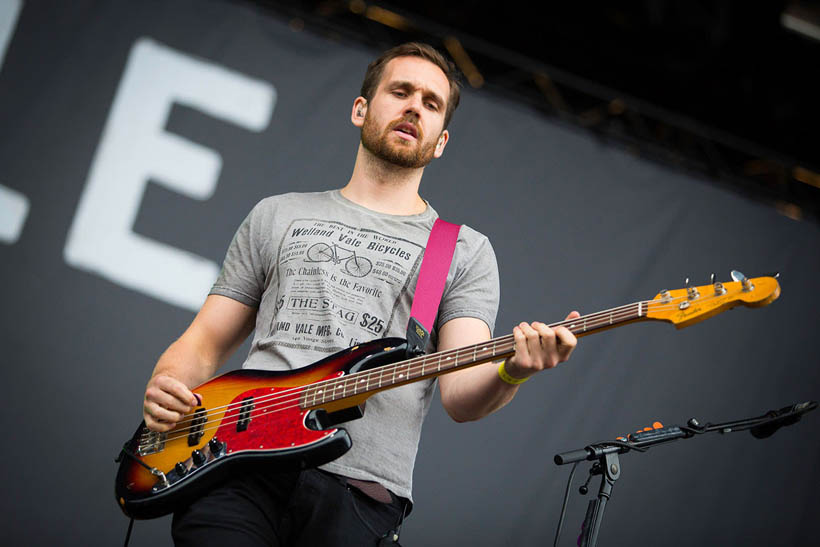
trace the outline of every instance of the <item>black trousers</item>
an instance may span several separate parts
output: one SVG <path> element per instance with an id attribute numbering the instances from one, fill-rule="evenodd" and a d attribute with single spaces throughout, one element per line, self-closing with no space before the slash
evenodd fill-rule
<path id="1" fill-rule="evenodd" d="M 204 547 L 212 545 L 223 547 L 353 547 L 376 546 L 382 538 L 398 527 L 406 501 L 393 495 L 391 504 L 378 502 L 346 483 L 344 478 L 318 470 L 312 469 L 293 473 L 275 473 L 253 472 L 232 478 L 186 508 L 174 514 L 172 525 L 172 535 L 177 547 Z"/>

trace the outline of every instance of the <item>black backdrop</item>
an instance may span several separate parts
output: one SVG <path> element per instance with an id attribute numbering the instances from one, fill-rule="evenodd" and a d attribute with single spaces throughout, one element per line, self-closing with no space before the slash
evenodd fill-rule
<path id="1" fill-rule="evenodd" d="M 285 21 L 225 2 L 5 2 L 0 3 L 0 256 L 5 293 L 2 317 L 3 450 L 2 530 L 6 543 L 109 545 L 121 541 L 127 524 L 113 501 L 114 455 L 139 421 L 142 390 L 157 357 L 189 323 L 238 223 L 259 198 L 284 191 L 328 189 L 344 185 L 352 167 L 357 135 L 347 118 L 371 51 L 292 30 Z M 468 224 L 491 236 L 501 266 L 502 302 L 496 334 L 505 334 L 520 320 L 556 321 L 573 308 L 585 313 L 655 296 L 657 290 L 707 282 L 710 271 L 725 280 L 733 267 L 753 276 L 781 270 L 782 297 L 768 308 L 728 312 L 683 331 L 650 322 L 583 339 L 571 362 L 528 383 L 508 408 L 478 423 L 454 424 L 436 404 L 426 422 L 415 475 L 416 510 L 404 527 L 404 545 L 543 545 L 552 539 L 568 470 L 552 464 L 552 454 L 627 432 L 652 422 L 682 423 L 692 415 L 715 422 L 759 414 L 771 408 L 819 397 L 816 276 L 820 271 L 820 235 L 815 224 L 790 220 L 763 206 L 711 184 L 605 146 L 588 135 L 537 116 L 527 108 L 469 89 L 456 116 L 445 157 L 428 168 L 421 192 L 449 220 Z M 820 421 L 812 415 L 763 442 L 744 434 L 705 437 L 622 457 L 623 472 L 604 520 L 601 544 L 710 544 L 789 545 L 817 543 Z M 132 545 L 169 545 L 167 518 L 136 524 Z M 563 544 L 574 543 L 587 501 L 572 493 Z M 239 366 L 248 347 L 242 347 L 229 366 Z"/>

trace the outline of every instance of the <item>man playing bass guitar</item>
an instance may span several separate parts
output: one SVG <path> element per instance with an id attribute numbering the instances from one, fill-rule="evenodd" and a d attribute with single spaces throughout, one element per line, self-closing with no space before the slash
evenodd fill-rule
<path id="1" fill-rule="evenodd" d="M 448 123 L 460 99 L 455 67 L 430 45 L 411 43 L 390 49 L 369 65 L 360 94 L 352 104 L 351 121 L 362 132 L 351 180 L 340 190 L 307 194 L 293 193 L 270 197 L 258 203 L 240 226 L 228 250 L 221 273 L 191 326 L 161 355 L 145 390 L 144 417 L 148 429 L 166 432 L 196 407 L 205 404 L 193 387 L 207 381 L 252 332 L 252 346 L 243 368 L 278 370 L 297 369 L 345 348 L 376 337 L 404 336 L 424 247 L 438 213 L 418 194 L 425 165 L 442 155 L 449 140 Z M 235 475 L 174 514 L 172 533 L 177 545 L 223 545 L 352 546 L 375 545 L 399 524 L 412 498 L 412 474 L 421 426 L 435 389 L 434 378 L 377 393 L 369 399 L 364 418 L 344 424 L 354 443 L 345 455 L 316 469 L 288 472 L 255 468 Z M 455 422 L 477 420 L 509 403 L 524 379 L 569 359 L 577 340 L 564 326 L 554 329 L 537 322 L 514 327 L 515 355 L 502 363 L 487 363 L 438 377 L 442 404 Z M 431 339 L 439 351 L 487 341 L 494 326 L 499 292 L 496 258 L 487 237 L 464 225 L 459 235 Z"/>

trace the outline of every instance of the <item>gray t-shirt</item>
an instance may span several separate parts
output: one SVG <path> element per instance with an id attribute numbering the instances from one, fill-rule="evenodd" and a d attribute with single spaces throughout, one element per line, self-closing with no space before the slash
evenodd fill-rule
<path id="1" fill-rule="evenodd" d="M 229 248 L 221 272 L 210 294 L 222 295 L 258 308 L 255 333 L 244 368 L 286 370 L 303 367 L 356 343 L 389 336 L 404 337 L 424 248 L 437 214 L 429 205 L 421 215 L 399 216 L 379 213 L 354 204 L 337 190 L 318 193 L 292 193 L 266 198 L 257 204 L 239 228 Z M 411 498 L 412 474 L 422 423 L 428 410 L 436 383 L 429 379 L 378 393 L 368 399 L 364 418 L 342 424 L 353 440 L 352 450 L 321 468 L 352 478 L 379 482 L 399 496 Z M 457 317 L 480 318 L 493 330 L 500 293 L 495 255 L 487 238 L 469 227 L 462 226 L 431 340 L 436 343 L 438 327 Z"/>

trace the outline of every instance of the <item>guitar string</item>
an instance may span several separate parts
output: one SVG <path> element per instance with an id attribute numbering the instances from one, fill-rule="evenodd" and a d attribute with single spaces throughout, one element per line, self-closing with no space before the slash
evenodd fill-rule
<path id="1" fill-rule="evenodd" d="M 589 319 L 601 316 L 609 316 L 609 323 L 614 325 L 614 319 L 617 317 L 619 321 L 623 317 L 623 313 L 629 311 L 636 306 L 647 305 L 647 313 L 650 311 L 648 307 L 652 307 L 652 312 L 662 311 L 657 308 L 663 308 L 664 310 L 673 309 L 677 306 L 673 303 L 677 300 L 681 300 L 688 297 L 682 296 L 665 301 L 655 300 L 638 302 L 607 310 L 586 316 L 567 320 L 549 325 L 550 327 L 554 328 L 563 324 L 571 324 L 581 319 L 586 321 L 587 330 L 589 330 L 590 322 L 593 330 L 600 326 L 606 326 L 606 322 L 597 324 Z M 315 383 L 306 387 L 311 388 L 315 388 L 324 384 L 330 385 L 334 385 L 334 392 L 338 389 L 339 385 L 353 383 L 354 385 L 349 387 L 354 390 L 353 395 L 359 394 L 356 390 L 355 383 L 350 381 L 356 379 L 361 382 L 365 381 L 365 376 L 367 376 L 367 384 L 369 387 L 369 382 L 377 372 L 381 375 L 379 382 L 379 389 L 381 386 L 381 381 L 385 371 L 378 369 L 359 373 Z M 435 360 L 436 356 L 422 356 L 422 357 L 405 361 L 397 364 L 392 364 L 394 376 L 392 382 L 395 383 L 395 372 L 401 367 L 407 367 L 407 377 L 403 381 L 414 379 L 413 374 L 419 372 L 419 369 L 414 370 L 414 366 L 421 364 L 421 375 L 423 376 L 427 365 L 427 361 Z M 293 392 L 303 393 L 306 386 L 301 386 L 288 390 L 276 392 L 276 394 L 258 399 L 258 401 L 282 399 L 288 396 Z M 492 340 L 487 341 L 485 346 L 480 351 L 485 352 L 488 345 L 496 346 L 503 344 L 514 343 L 511 336 L 507 336 Z M 439 366 L 438 371 L 440 371 L 440 364 L 442 360 L 447 353 L 454 353 L 457 359 L 458 353 L 464 351 L 466 355 L 470 353 L 468 348 L 460 348 L 447 352 L 442 352 L 436 355 L 439 361 Z M 470 362 L 474 365 L 476 361 L 487 360 L 492 360 L 496 355 L 485 355 L 480 359 L 475 358 L 478 352 L 478 344 L 472 347 L 475 361 Z M 289 403 L 294 401 L 298 401 L 299 398 L 280 401 L 271 405 L 258 407 L 261 409 L 265 409 Z M 729 294 L 729 289 L 723 295 L 714 294 L 703 297 L 698 297 L 698 300 L 715 298 Z M 637 316 L 629 314 L 625 317 L 633 317 L 637 318 L 641 317 L 640 313 L 641 309 L 639 306 Z M 347 385 L 345 385 L 343 391 L 343 398 L 346 398 Z M 143 435 L 150 441 L 150 431 Z M 185 431 L 184 427 L 175 431 Z M 241 405 L 241 403 L 234 403 L 233 406 Z M 232 411 L 226 410 L 225 415 Z M 398 376 L 403 378 L 403 373 Z M 197 418 L 201 419 L 203 415 L 201 415 Z M 212 412 L 211 417 L 216 414 Z M 285 410 L 292 407 L 278 410 Z M 322 403 L 326 402 L 323 398 Z M 232 406 L 228 405 L 225 408 Z M 617 313 L 611 313 L 617 311 Z"/>
<path id="2" fill-rule="evenodd" d="M 566 324 L 571 324 L 581 319 L 585 319 L 588 331 L 590 326 L 594 329 L 600 326 L 605 326 L 609 321 L 598 323 L 589 320 L 597 316 L 611 316 L 612 324 L 616 318 L 619 320 L 624 316 L 624 312 L 628 312 L 637 306 L 645 304 L 652 307 L 652 312 L 662 311 L 657 308 L 673 309 L 677 307 L 674 303 L 675 300 L 681 300 L 687 297 L 678 297 L 665 302 L 656 300 L 638 302 L 622 306 L 618 308 L 613 308 L 612 311 L 618 310 L 618 313 L 612 313 L 609 311 L 599 312 L 582 317 L 566 320 L 550 325 L 553 328 Z M 472 353 L 476 355 L 479 351 L 477 347 L 474 347 L 472 352 L 465 348 L 460 348 L 443 352 L 429 356 L 424 356 L 392 365 L 394 376 L 392 382 L 396 383 L 395 380 L 395 372 L 402 367 L 407 367 L 407 377 L 399 382 L 409 379 L 414 379 L 413 375 L 421 371 L 422 376 L 429 361 L 439 361 L 439 365 L 448 353 L 457 354 L 463 351 L 465 355 Z M 368 387 L 371 379 L 378 373 L 383 377 L 385 371 L 378 369 L 373 370 L 356 373 L 338 378 L 330 379 L 307 386 L 307 387 L 316 389 L 326 383 L 326 387 L 333 386 L 333 392 L 335 393 L 341 384 L 349 384 L 353 383 L 355 385 L 349 387 L 354 390 L 356 389 L 354 380 L 365 381 L 365 375 Z M 254 403 L 268 401 L 268 402 L 287 397 L 292 394 L 305 392 L 305 386 L 299 386 L 299 387 L 277 392 L 271 395 L 257 399 Z M 480 351 L 486 351 L 488 346 L 497 346 L 500 344 L 507 344 L 514 341 L 510 335 L 493 340 L 488 341 Z M 223 408 L 227 408 L 223 415 L 227 415 L 236 409 L 226 410 L 232 406 L 239 407 L 237 417 L 242 412 L 241 402 L 231 404 L 213 409 L 211 411 Z M 258 407 L 260 409 L 266 409 L 295 401 L 299 398 L 293 399 L 282 400 L 272 405 Z M 205 416 L 205 424 L 211 418 L 220 413 L 218 412 L 209 412 L 209 414 L 196 416 L 193 418 L 201 420 Z M 150 444 L 152 432 L 145 432 L 142 437 Z M 175 428 L 174 433 L 189 431 L 192 428 Z M 347 385 L 344 386 L 342 399 L 346 397 Z M 702 298 L 715 298 L 722 295 L 710 295 Z M 625 317 L 640 317 L 630 313 Z M 416 368 L 418 364 L 422 365 L 420 369 Z M 255 403 L 254 410 L 258 408 Z M 378 387 L 381 387 L 381 379 Z M 497 351 L 498 347 L 492 348 Z M 354 391 L 354 395 L 359 393 Z M 322 400 L 323 403 L 327 401 Z"/>
<path id="3" fill-rule="evenodd" d="M 329 386 L 333 385 L 333 393 L 341 384 L 354 384 L 351 386 L 345 385 L 343 392 L 343 399 L 347 396 L 346 392 L 348 388 L 355 390 L 352 395 L 356 395 L 360 392 L 355 391 L 356 387 L 356 382 L 350 382 L 355 379 L 361 382 L 365 382 L 369 388 L 370 382 L 377 373 L 381 376 L 377 389 L 381 387 L 381 382 L 385 372 L 379 368 L 333 379 L 327 380 L 306 386 L 299 387 L 277 392 L 266 397 L 262 397 L 254 401 L 255 404 L 250 413 L 271 409 L 286 404 L 297 402 L 297 404 L 282 408 L 271 410 L 271 412 L 277 412 L 294 408 L 299 406 L 298 402 L 301 397 L 301 394 L 305 392 L 305 387 L 315 388 L 323 384 Z M 441 353 L 428 356 L 423 356 L 392 365 L 393 369 L 393 378 L 390 385 L 404 381 L 415 379 L 414 375 L 420 372 L 422 377 L 428 364 L 426 361 L 438 361 L 440 366 L 441 362 L 446 354 L 451 353 L 456 355 L 463 351 L 465 355 L 473 354 L 475 359 L 476 354 L 480 351 L 485 353 L 478 361 L 482 360 L 486 357 L 491 361 L 495 356 L 495 352 L 498 348 L 494 347 L 492 356 L 486 351 L 488 346 L 495 346 L 513 344 L 509 349 L 500 351 L 504 353 L 513 349 L 514 345 L 511 334 L 486 343 L 479 351 L 478 346 L 479 344 L 473 347 L 472 351 L 462 348 Z M 587 330 L 589 330 L 591 317 L 600 316 L 602 315 L 607 317 L 611 316 L 613 325 L 616 317 L 619 321 L 623 317 L 641 317 L 635 315 L 631 312 L 634 307 L 646 304 L 647 307 L 652 306 L 652 312 L 664 311 L 668 309 L 674 309 L 678 307 L 673 301 L 688 298 L 681 296 L 666 302 L 654 300 L 639 302 L 622 306 L 618 308 L 613 308 L 612 311 L 618 310 L 617 314 L 608 311 L 595 313 L 588 316 L 571 319 L 550 325 L 553 328 L 566 324 L 572 324 L 580 319 L 586 320 Z M 240 417 L 242 413 L 241 403 L 233 403 L 225 406 L 226 410 L 223 414 L 223 420 L 217 427 L 234 424 L 243 420 Z M 399 368 L 407 367 L 407 376 L 398 382 L 395 382 L 395 374 Z M 225 422 L 225 417 L 235 410 L 237 410 L 237 420 L 233 422 Z M 183 435 L 166 439 L 165 442 L 170 442 L 182 438 L 188 437 L 188 433 Z M 220 412 L 210 412 L 206 417 L 205 423 L 199 425 L 207 425 L 208 418 L 212 418 Z M 611 321 L 606 321 L 602 323 L 594 323 L 590 326 L 594 329 L 605 325 Z M 175 429 L 174 433 L 183 433 L 192 429 L 192 428 Z M 284 399 L 292 394 L 299 394 L 300 397 Z M 723 295 L 710 295 L 702 298 L 716 298 Z M 203 427 L 202 432 L 214 429 L 213 425 L 212 427 Z M 274 403 L 260 406 L 255 405 L 258 402 Z M 239 406 L 239 408 L 227 410 L 232 406 Z M 314 397 L 314 401 L 319 392 L 318 390 Z M 404 372 L 398 376 L 401 378 L 405 373 Z M 196 417 L 202 419 L 203 415 Z M 322 403 L 326 402 L 323 398 Z M 658 308 L 664 308 L 660 311 Z M 625 312 L 630 312 L 625 315 Z M 278 402 L 272 402 L 278 400 Z"/>
<path id="4" fill-rule="evenodd" d="M 647 307 L 652 306 L 652 312 L 658 312 L 658 308 L 675 309 L 674 300 L 680 300 L 687 297 L 679 297 L 667 302 L 653 300 L 635 303 L 612 309 L 619 310 L 618 313 L 600 312 L 583 317 L 567 320 L 551 325 L 553 328 L 558 326 L 562 323 L 567 324 L 571 324 L 579 319 L 586 319 L 587 331 L 591 325 L 593 330 L 599 326 L 604 326 L 608 323 L 614 324 L 615 317 L 619 320 L 623 317 L 625 312 L 629 312 L 636 306 L 647 304 Z M 456 350 L 452 350 L 431 356 L 423 356 L 414 360 L 409 360 L 396 364 L 392 364 L 394 377 L 391 381 L 395 384 L 395 372 L 402 367 L 407 367 L 407 377 L 399 381 L 414 380 L 414 375 L 420 371 L 423 377 L 428 361 L 439 361 L 439 366 L 444 357 L 447 353 L 452 353 L 456 355 L 463 350 L 466 356 L 472 352 L 464 348 L 459 348 Z M 347 397 L 346 392 L 349 387 L 354 390 L 353 395 L 359 394 L 356 390 L 354 379 L 360 382 L 367 381 L 367 386 L 370 386 L 370 381 L 378 372 L 381 377 L 377 389 L 381 387 L 381 382 L 384 375 L 384 370 L 376 369 L 368 371 L 315 383 L 306 387 L 314 388 L 326 384 L 333 387 L 334 397 L 340 385 L 354 383 L 352 386 L 345 385 L 343 391 L 343 398 Z M 299 387 L 277 392 L 271 395 L 257 399 L 255 403 L 262 402 L 269 402 L 284 398 L 296 393 L 300 394 L 305 392 L 305 386 Z M 480 351 L 485 352 L 488 346 L 495 346 L 493 351 L 497 351 L 500 344 L 506 345 L 514 341 L 510 335 L 499 338 L 492 341 L 488 341 Z M 252 410 L 259 410 L 271 408 L 299 400 L 299 397 L 279 401 L 271 405 L 257 407 L 256 403 Z M 238 410 L 237 417 L 242 413 L 241 403 L 233 403 L 225 406 L 226 410 L 222 415 L 228 415 L 234 410 Z M 610 317 L 611 321 L 607 321 L 600 323 L 591 322 L 589 318 L 602 315 Z M 206 418 L 204 423 L 198 425 L 203 425 L 209 421 L 208 418 L 211 418 L 219 414 L 219 412 L 211 412 L 208 414 L 195 417 L 201 420 L 203 416 Z M 151 433 L 147 432 L 143 434 L 143 439 L 147 444 L 151 444 Z M 175 433 L 190 431 L 196 425 L 191 428 L 176 428 L 172 431 Z M 478 361 L 482 360 L 486 357 L 489 357 L 488 361 L 495 357 L 495 354 L 491 355 L 483 355 Z M 477 347 L 473 347 L 472 353 L 476 356 L 479 351 Z M 285 410 L 299 405 L 297 404 L 281 409 L 275 411 Z M 640 317 L 631 313 L 627 313 L 626 317 Z M 228 425 L 241 421 L 241 417 L 237 422 L 231 422 L 223 425 Z M 711 298 L 724 295 L 710 295 Z M 227 410 L 232 406 L 240 408 Z M 169 440 L 175 440 L 182 437 L 175 437 Z M 182 438 L 188 436 L 183 433 Z M 512 345 L 509 349 L 504 351 L 512 350 Z M 327 402 L 323 398 L 322 403 Z M 316 389 L 317 395 L 320 390 Z M 398 376 L 403 377 L 404 373 Z M 420 364 L 421 368 L 416 367 Z M 165 442 L 169 442 L 168 438 Z"/>
<path id="5" fill-rule="evenodd" d="M 292 398 L 278 401 L 271 404 L 264 405 L 257 407 L 255 405 L 248 418 L 252 419 L 253 418 L 252 414 L 255 412 L 259 418 L 259 411 L 264 410 L 266 414 L 272 414 L 278 412 L 286 411 L 291 409 L 300 407 L 299 401 L 301 398 L 301 394 L 305 390 L 298 388 L 296 390 L 299 396 Z M 236 409 L 231 409 L 230 411 L 226 411 L 221 421 L 209 427 L 204 427 L 196 433 L 203 433 L 224 427 L 230 426 L 238 423 L 242 421 L 242 418 L 233 420 L 234 416 L 238 418 L 238 414 L 229 416 L 229 414 Z M 402 382 L 412 378 L 412 374 L 419 371 L 424 372 L 425 365 L 422 362 L 422 366 L 411 373 L 410 369 L 411 367 L 410 362 L 419 359 L 424 359 L 424 357 L 432 357 L 430 356 L 426 356 L 412 360 L 409 360 L 399 364 L 393 364 L 393 372 L 394 376 L 398 368 L 403 367 L 408 367 L 407 376 Z M 380 372 L 378 368 L 357 374 L 357 376 L 351 375 L 332 380 L 326 382 L 338 384 L 334 389 L 337 389 L 339 383 L 344 380 L 353 378 L 360 379 L 366 376 L 373 376 L 378 372 Z M 507 335 L 496 340 L 499 341 L 503 341 L 503 345 L 505 346 L 509 345 L 509 350 L 512 350 L 514 346 L 514 340 L 511 340 L 512 335 Z M 168 443 L 178 440 L 187 438 L 188 434 L 182 433 L 184 434 L 174 437 L 170 437 L 164 441 Z M 449 352 L 442 352 L 445 353 L 457 353 L 464 350 L 464 348 L 459 348 L 459 350 L 452 350 Z M 625 308 L 632 306 L 636 306 L 640 303 L 636 303 L 633 305 L 627 305 L 622 307 Z M 625 317 L 633 317 L 633 314 L 625 314 L 627 315 L 621 314 Z M 475 353 L 472 351 L 465 351 L 465 355 Z M 309 385 L 308 387 L 314 387 L 320 384 L 318 383 Z M 609 324 L 609 320 L 599 324 L 604 325 Z M 345 398 L 346 394 L 346 390 L 344 390 L 342 398 Z M 283 405 L 290 405 L 280 408 L 275 408 Z M 494 357 L 490 354 L 489 356 L 491 360 Z M 178 433 L 181 431 L 174 431 L 174 433 Z M 356 391 L 352 395 L 358 394 Z M 322 403 L 329 402 L 323 400 Z M 438 359 L 431 359 L 434 361 Z M 182 432 L 186 431 L 184 428 Z M 293 390 L 287 390 L 292 392 Z M 325 390 L 326 392 L 330 390 Z"/>
<path id="6" fill-rule="evenodd" d="M 580 322 L 585 322 L 588 330 L 598 328 L 601 324 L 595 322 L 599 319 L 611 317 L 619 321 L 624 317 L 624 313 L 630 314 L 635 307 L 646 304 L 651 305 L 660 301 L 651 300 L 647 301 L 637 302 L 606 310 L 584 316 L 555 323 L 548 325 L 552 328 L 571 325 Z M 469 351 L 468 348 L 459 348 L 408 360 L 401 362 L 402 366 L 414 360 L 441 358 L 449 354 L 456 354 L 463 351 Z M 506 342 L 513 339 L 512 334 L 498 338 L 489 340 L 485 342 L 485 346 L 502 342 Z M 312 384 L 312 386 L 319 386 L 325 382 L 341 381 L 341 378 L 334 378 Z M 189 417 L 193 419 L 202 418 L 193 414 L 188 414 L 183 416 L 181 420 L 178 424 L 185 423 L 184 419 Z M 230 407 L 232 405 L 241 406 L 241 402 L 237 403 L 232 403 L 223 407 L 215 407 L 209 410 L 219 410 Z M 286 393 L 286 391 L 280 391 L 276 394 L 281 394 Z M 300 389 L 305 386 L 300 386 L 292 390 Z M 343 378 L 351 378 L 350 374 Z M 679 297 L 675 300 L 685 298 L 686 297 Z M 475 344 L 476 347 L 482 344 Z"/>
<path id="7" fill-rule="evenodd" d="M 467 354 L 485 350 L 489 347 L 495 347 L 501 344 L 514 343 L 513 335 L 508 335 L 466 348 L 459 348 L 430 355 L 423 356 L 386 366 L 387 368 L 394 367 L 415 366 L 421 361 L 423 370 L 426 366 L 425 361 L 446 361 L 462 352 Z M 566 325 L 571 325 L 582 319 L 588 330 L 597 328 L 602 325 L 609 323 L 609 319 L 620 321 L 623 317 L 634 317 L 634 311 L 639 305 L 655 302 L 653 301 L 645 301 L 626 305 L 601 312 L 597 312 L 586 316 L 551 324 L 551 328 Z M 358 379 L 366 373 L 374 374 L 377 372 L 383 375 L 384 371 L 379 369 L 374 369 L 337 378 L 333 378 L 310 384 L 310 387 L 319 389 L 324 385 L 329 389 L 338 389 L 338 383 L 349 383 L 352 378 Z M 208 414 L 186 414 L 176 425 L 182 425 L 213 416 L 224 408 L 227 414 L 232 406 L 241 410 L 242 402 L 238 402 L 219 407 L 210 408 Z M 262 402 L 287 396 L 291 393 L 304 391 L 305 385 L 285 390 L 281 390 L 269 395 L 258 398 L 254 402 Z M 608 319 L 602 323 L 598 320 Z M 480 351 L 477 346 L 482 346 Z M 185 419 L 191 417 L 190 421 Z M 471 350 L 467 348 L 475 348 Z"/>

